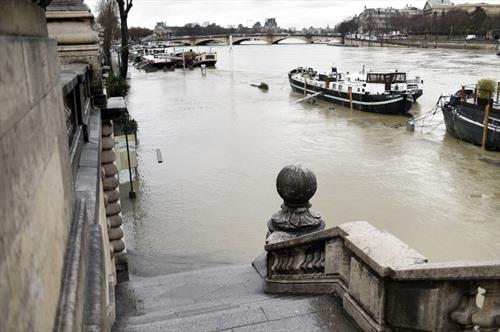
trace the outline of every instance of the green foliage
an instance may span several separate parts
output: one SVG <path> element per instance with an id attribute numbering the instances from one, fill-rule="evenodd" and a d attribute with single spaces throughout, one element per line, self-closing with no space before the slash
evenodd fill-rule
<path id="1" fill-rule="evenodd" d="M 477 82 L 477 94 L 479 98 L 487 99 L 492 97 L 492 96 L 496 91 L 497 83 L 495 80 L 491 79 L 482 79 Z"/>
<path id="2" fill-rule="evenodd" d="M 107 96 L 110 97 L 123 97 L 128 94 L 129 86 L 127 82 L 126 79 L 116 76 L 111 72 L 108 78 L 107 77 L 106 86 Z"/>
<path id="3" fill-rule="evenodd" d="M 128 121 L 127 128 L 128 132 L 133 133 L 137 133 L 138 131 L 138 124 L 136 120 L 134 119 L 129 119 Z"/>
<path id="4" fill-rule="evenodd" d="M 132 118 L 128 112 L 126 112 L 121 119 L 121 124 L 122 132 L 125 134 L 136 134 L 138 131 L 138 124 L 136 120 Z"/>

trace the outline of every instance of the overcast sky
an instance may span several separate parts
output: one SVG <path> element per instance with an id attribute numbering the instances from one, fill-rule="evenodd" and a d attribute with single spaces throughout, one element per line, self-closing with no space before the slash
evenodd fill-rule
<path id="1" fill-rule="evenodd" d="M 356 14 L 362 11 L 365 5 L 369 8 L 384 7 L 391 6 L 395 8 L 402 8 L 408 4 L 422 9 L 426 1 L 392 0 L 385 1 L 371 0 L 346 0 L 342 1 L 336 0 L 133 0 L 133 7 L 129 14 L 129 26 L 138 26 L 154 28 L 156 22 L 165 21 L 170 26 L 183 25 L 187 23 L 196 23 L 213 22 L 223 26 L 241 24 L 251 26 L 258 21 L 264 23 L 265 18 L 275 17 L 279 26 L 284 28 L 295 27 L 299 29 L 311 26 L 320 27 L 333 26 L 345 18 Z M 98 0 L 84 0 L 96 15 L 95 8 Z M 500 4 L 500 0 L 480 1 Z M 467 1 L 453 1 L 457 3 L 463 3 Z"/>

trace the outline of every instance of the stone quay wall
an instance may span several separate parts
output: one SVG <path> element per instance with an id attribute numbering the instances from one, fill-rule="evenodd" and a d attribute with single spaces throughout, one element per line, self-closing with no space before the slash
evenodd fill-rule
<path id="1" fill-rule="evenodd" d="M 0 99 L 2 103 L 0 114 L 0 232 L 0 306 L 2 313 L 0 327 L 10 331 L 50 331 L 55 321 L 63 275 L 64 260 L 70 228 L 75 197 L 66 129 L 64 123 L 64 111 L 56 41 L 48 38 L 43 9 L 33 5 L 31 1 L 19 0 L 5 0 L 0 3 L 1 17 L 0 24 Z"/>
<path id="2" fill-rule="evenodd" d="M 61 50 L 55 39 L 49 37 L 44 7 L 29 0 L 0 0 L 0 41 L 0 157 L 0 292 L 2 315 L 0 319 L 0 330 L 4 331 L 109 331 L 115 319 L 114 288 L 116 284 L 115 254 L 108 235 L 111 225 L 106 208 L 109 198 L 104 192 L 105 173 L 101 168 L 101 112 L 95 100 L 103 100 L 99 65 L 95 54 L 89 59 L 86 54 L 70 59 L 67 52 L 61 60 Z"/>
<path id="3" fill-rule="evenodd" d="M 395 40 L 381 40 L 373 41 L 349 38 L 345 38 L 344 44 L 348 46 L 357 46 L 380 47 L 399 47 L 430 48 L 438 48 L 461 49 L 490 50 L 495 50 L 497 44 L 493 41 L 466 41 L 430 39 L 417 39 Z"/>

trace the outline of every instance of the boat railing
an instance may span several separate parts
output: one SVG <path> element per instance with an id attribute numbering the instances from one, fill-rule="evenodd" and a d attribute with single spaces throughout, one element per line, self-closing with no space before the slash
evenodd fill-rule
<path id="1" fill-rule="evenodd" d="M 414 78 L 412 79 L 408 79 L 407 78 L 406 83 L 410 83 L 421 84 L 422 82 L 423 81 L 419 78 Z"/>

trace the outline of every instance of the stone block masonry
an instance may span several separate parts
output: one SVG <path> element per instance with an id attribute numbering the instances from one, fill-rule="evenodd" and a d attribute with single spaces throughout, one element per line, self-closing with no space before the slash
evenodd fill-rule
<path id="1" fill-rule="evenodd" d="M 118 170 L 115 162 L 116 158 L 114 149 L 113 126 L 112 120 L 103 120 L 102 127 L 102 149 L 101 168 L 103 176 L 103 186 L 105 198 L 105 205 L 108 228 L 108 235 L 111 246 L 112 253 L 115 258 L 116 267 L 120 279 L 127 279 L 128 269 L 125 253 L 125 249 L 124 234 L 122 226 L 121 206 L 120 201 L 119 185 Z"/>
<path id="2" fill-rule="evenodd" d="M 56 41 L 48 39 L 43 9 L 25 0 L 2 0 L 2 17 L 0 27 L 0 99 L 2 103 L 0 115 L 0 237 L 0 308 L 2 315 L 0 326 L 9 331 L 51 330 L 55 320 L 59 298 L 65 254 L 74 199 L 74 194 L 68 147 L 68 138 L 64 127 L 62 93 L 59 81 L 59 67 L 56 56 L 57 50 Z M 14 25 L 7 25 L 13 18 L 18 19 Z"/>
<path id="3" fill-rule="evenodd" d="M 105 206 L 109 202 L 103 191 L 104 184 L 101 178 L 101 127 L 100 110 L 93 107 L 91 91 L 99 93 L 100 67 L 91 61 L 76 63 L 86 58 L 65 59 L 72 64 L 60 69 L 57 42 L 48 37 L 44 8 L 29 0 L 0 0 L 0 43 L 0 208 L 0 309 L 0 331 L 69 331 L 82 330 L 109 331 L 115 318 L 114 288 L 116 283 L 114 256 L 110 251 Z"/>

